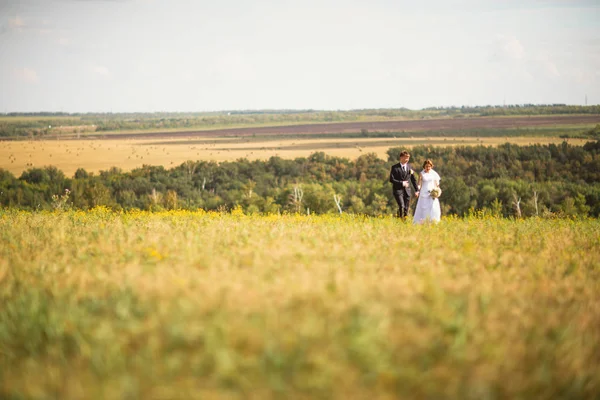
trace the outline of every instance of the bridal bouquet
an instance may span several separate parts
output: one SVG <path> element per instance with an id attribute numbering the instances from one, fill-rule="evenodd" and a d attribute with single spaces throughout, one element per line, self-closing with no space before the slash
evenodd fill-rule
<path id="1" fill-rule="evenodd" d="M 441 196 L 442 192 L 441 188 L 437 187 L 435 187 L 429 191 L 430 197 L 435 198 L 437 198 Z"/>

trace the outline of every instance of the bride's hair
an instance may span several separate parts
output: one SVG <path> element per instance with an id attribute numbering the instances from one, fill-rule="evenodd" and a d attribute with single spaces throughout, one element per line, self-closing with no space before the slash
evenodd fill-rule
<path id="1" fill-rule="evenodd" d="M 423 164 L 423 168 L 424 168 L 428 165 L 432 167 L 430 168 L 433 168 L 433 164 L 431 160 L 430 159 L 426 159 Z"/>

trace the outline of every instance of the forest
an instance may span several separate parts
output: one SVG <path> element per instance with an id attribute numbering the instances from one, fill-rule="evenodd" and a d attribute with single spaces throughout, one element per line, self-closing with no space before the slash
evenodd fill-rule
<path id="1" fill-rule="evenodd" d="M 114 167 L 96 174 L 80 169 L 71 178 L 55 167 L 29 168 L 18 177 L 0 168 L 0 206 L 27 210 L 86 209 L 103 206 L 118 210 L 132 210 L 197 209 L 225 211 L 240 208 L 246 213 L 311 213 L 321 214 L 342 212 L 377 216 L 395 214 L 396 206 L 388 179 L 390 167 L 397 162 L 401 148 L 389 148 L 387 161 L 367 153 L 354 160 L 329 156 L 321 152 L 290 160 L 274 156 L 265 161 L 240 159 L 234 162 L 187 161 L 171 169 L 148 165 L 126 172 Z M 477 213 L 508 217 L 600 216 L 600 141 L 591 141 L 583 146 L 575 146 L 564 142 L 560 144 L 518 146 L 508 143 L 494 147 L 478 146 L 447 147 L 417 146 L 411 149 L 412 166 L 417 173 L 424 159 L 431 159 L 437 172 L 441 175 L 443 194 L 441 200 L 443 214 L 461 216 Z"/>

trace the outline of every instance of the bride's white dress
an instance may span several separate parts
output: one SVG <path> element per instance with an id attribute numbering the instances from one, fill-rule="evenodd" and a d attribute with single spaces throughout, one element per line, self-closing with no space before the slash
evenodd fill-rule
<path id="1" fill-rule="evenodd" d="M 428 192 L 435 187 L 435 182 L 440 182 L 440 176 L 432 169 L 428 172 L 423 171 L 420 173 L 421 179 L 421 187 L 415 211 L 413 222 L 414 224 L 430 221 L 436 222 L 440 220 L 441 216 L 440 202 L 438 198 L 432 198 Z"/>

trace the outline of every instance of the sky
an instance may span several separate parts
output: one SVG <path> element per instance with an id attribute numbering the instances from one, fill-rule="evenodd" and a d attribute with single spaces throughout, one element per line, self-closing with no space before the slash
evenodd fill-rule
<path id="1" fill-rule="evenodd" d="M 65 112 L 194 112 L 232 110 L 291 109 L 343 110 L 373 108 L 410 108 L 515 104 L 586 104 L 600 104 L 600 0 L 430 0 L 426 2 L 399 0 L 0 0 L 0 112 L 60 111 Z"/>

